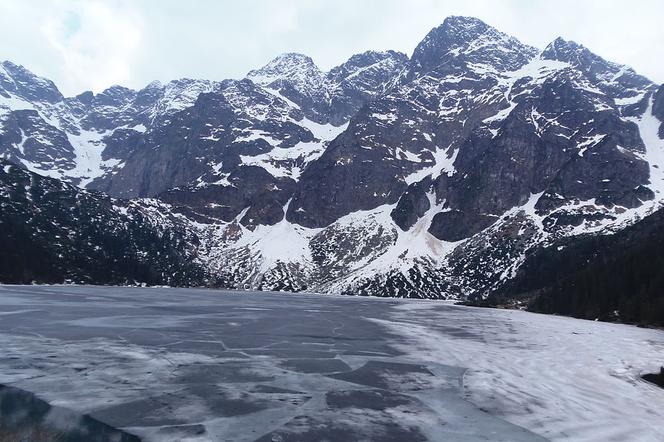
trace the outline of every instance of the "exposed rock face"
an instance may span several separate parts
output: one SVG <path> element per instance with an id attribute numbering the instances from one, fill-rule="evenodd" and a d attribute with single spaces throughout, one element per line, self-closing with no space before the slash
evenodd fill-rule
<path id="1" fill-rule="evenodd" d="M 525 203 L 531 194 L 540 193 L 553 186 L 543 197 L 542 204 L 557 194 L 586 200 L 597 194 L 605 204 L 624 204 L 633 207 L 639 196 L 648 196 L 636 187 L 648 181 L 648 165 L 633 154 L 643 150 L 636 126 L 623 120 L 613 97 L 591 88 L 597 78 L 615 74 L 622 67 L 605 62 L 579 45 L 556 40 L 538 57 L 533 49 L 475 19 L 452 17 L 431 32 L 417 48 L 397 87 L 380 100 L 371 103 L 354 117 L 348 129 L 302 177 L 302 184 L 290 207 L 289 220 L 311 227 L 322 227 L 348 213 L 394 203 L 410 182 L 430 175 L 437 180 L 436 195 L 452 212 L 435 217 L 433 231 L 442 240 L 445 220 L 466 225 L 466 234 L 458 226 L 451 238 L 462 239 L 476 233 L 505 211 Z M 628 87 L 644 84 L 637 75 L 624 75 L 626 87 L 620 89 L 620 98 L 629 94 Z M 616 166 L 614 172 L 600 172 L 601 166 L 588 163 L 607 161 L 608 157 Z M 583 143 L 601 146 L 586 157 L 580 155 Z M 363 198 L 342 198 L 354 189 L 362 189 Z M 579 186 L 579 177 L 591 181 Z M 572 58 L 579 68 L 568 63 Z"/>
<path id="2" fill-rule="evenodd" d="M 343 134 L 332 142 L 321 158 L 305 170 L 296 194 L 289 209 L 288 220 L 307 227 L 317 228 L 326 226 L 343 216 L 359 210 L 369 210 L 385 203 L 389 204 L 396 203 L 407 185 L 401 178 L 402 170 L 399 163 L 388 161 L 384 152 L 372 145 L 364 146 L 360 144 L 364 126 L 355 119 Z M 370 106 L 360 112 L 365 113 Z"/>
<path id="3" fill-rule="evenodd" d="M 475 212 L 466 212 L 458 210 L 451 210 L 437 213 L 433 219 L 429 230 L 436 238 L 450 242 L 454 242 L 462 240 L 482 231 L 497 221 L 498 217 Z"/>
<path id="4" fill-rule="evenodd" d="M 290 209 L 289 219 L 304 225 L 315 227 L 323 226 L 348 213 L 396 202 L 408 184 L 429 176 L 452 171 L 456 148 L 475 124 L 499 111 L 500 101 L 488 102 L 480 97 L 496 83 L 483 74 L 484 66 L 475 73 L 475 63 L 486 57 L 486 62 L 494 59 L 495 52 L 501 54 L 496 69 L 503 71 L 522 64 L 533 55 L 534 49 L 521 44 L 477 20 L 454 17 L 447 19 L 441 26 L 431 31 L 416 50 L 406 69 L 399 78 L 395 87 L 379 100 L 371 102 L 354 117 L 344 135 L 333 142 L 319 161 L 302 178 L 303 184 Z M 355 188 L 363 189 L 364 197 L 351 200 L 341 197 Z M 488 46 L 481 41 L 492 36 L 499 39 Z M 322 214 L 314 207 L 322 199 Z M 323 177 L 314 167 L 326 170 Z"/>
<path id="5" fill-rule="evenodd" d="M 221 221 L 230 222 L 243 212 L 244 208 L 249 208 L 240 219 L 243 226 L 254 226 L 258 224 L 271 225 L 275 224 L 284 217 L 283 207 L 287 204 L 295 183 L 291 178 L 276 178 L 259 166 L 242 166 L 235 169 L 227 178 L 229 185 L 214 185 L 198 187 L 194 186 L 172 189 L 160 195 L 162 201 L 180 206 L 186 215 L 198 219 L 202 222 Z M 223 204 L 218 203 L 223 200 Z"/>
<path id="6" fill-rule="evenodd" d="M 116 196 L 159 198 L 135 201 L 144 216 L 177 231 L 190 229 L 200 240 L 197 259 L 222 286 L 427 297 L 481 296 L 515 274 L 527 252 L 562 237 L 617 230 L 659 207 L 664 198 L 664 169 L 659 151 L 664 148 L 664 90 L 625 66 L 606 61 L 579 44 L 559 38 L 540 51 L 471 17 L 449 17 L 419 44 L 410 58 L 394 51 L 361 53 L 325 73 L 307 55 L 285 53 L 241 80 L 212 81 L 182 79 L 165 84 L 153 83 L 137 92 L 116 85 L 99 94 L 85 93 L 65 99 L 53 84 L 7 62 L 0 71 L 0 155 L 31 170 Z"/>
<path id="7" fill-rule="evenodd" d="M 35 172 L 62 179 L 84 187 L 97 187 L 91 184 L 95 179 L 106 178 L 124 167 L 127 159 L 139 147 L 146 143 L 145 136 L 150 130 L 168 125 L 175 114 L 193 105 L 198 95 L 215 87 L 213 82 L 194 80 L 177 80 L 164 85 L 155 82 L 139 92 L 120 86 L 113 86 L 96 95 L 88 91 L 72 98 L 64 98 L 51 81 L 35 76 L 23 68 L 4 61 L 0 70 L 0 155 L 26 167 Z"/>
<path id="8" fill-rule="evenodd" d="M 431 209 L 430 193 L 432 184 L 430 179 L 426 178 L 424 180 L 412 184 L 408 188 L 401 196 L 395 208 L 390 214 L 396 225 L 405 231 L 409 230 L 413 225 Z"/>

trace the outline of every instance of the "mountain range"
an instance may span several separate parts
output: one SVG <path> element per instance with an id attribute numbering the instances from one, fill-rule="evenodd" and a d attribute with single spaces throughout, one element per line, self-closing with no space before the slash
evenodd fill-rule
<path id="1" fill-rule="evenodd" d="M 664 200 L 664 89 L 629 67 L 605 60 L 580 44 L 559 38 L 542 49 L 531 47 L 473 17 L 449 17 L 422 40 L 410 56 L 394 51 L 367 51 L 324 73 L 308 55 L 285 53 L 239 80 L 214 81 L 182 79 L 163 84 L 155 82 L 138 91 L 119 86 L 64 98 L 54 83 L 6 60 L 0 66 L 0 220 L 11 255 L 0 274 L 5 282 L 79 282 L 169 284 L 427 298 L 478 299 L 510 285 L 533 254 L 568 247 L 577 239 L 617 233 L 658 210 Z"/>

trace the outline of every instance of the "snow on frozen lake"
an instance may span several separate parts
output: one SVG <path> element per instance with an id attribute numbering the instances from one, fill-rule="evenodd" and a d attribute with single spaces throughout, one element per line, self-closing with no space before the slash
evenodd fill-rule
<path id="1" fill-rule="evenodd" d="M 664 441 L 664 390 L 640 380 L 640 374 L 657 371 L 664 362 L 664 331 L 518 312 L 454 306 L 449 303 L 299 294 L 247 293 L 192 289 L 51 286 L 0 286 L 0 383 L 33 393 L 62 412 L 86 414 L 86 419 L 126 431 L 146 441 L 245 441 L 344 440 L 400 441 L 477 440 L 528 441 L 548 440 L 639 441 Z M 0 389 L 0 405 L 10 397 Z M 18 417 L 25 410 L 13 410 Z"/>
<path id="2" fill-rule="evenodd" d="M 459 306 L 439 307 L 429 302 L 414 301 L 397 307 L 395 318 L 388 321 L 376 320 L 402 336 L 409 336 L 407 343 L 397 345 L 412 357 L 468 368 L 464 376 L 465 398 L 492 414 L 529 429 L 552 440 L 597 441 L 664 441 L 664 390 L 642 380 L 640 375 L 658 372 L 664 361 L 664 331 L 509 310 L 469 308 Z"/>

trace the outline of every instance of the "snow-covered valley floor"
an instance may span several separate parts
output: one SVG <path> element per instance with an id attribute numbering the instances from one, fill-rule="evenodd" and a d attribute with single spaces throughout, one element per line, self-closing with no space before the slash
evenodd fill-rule
<path id="1" fill-rule="evenodd" d="M 0 388 L 0 425 L 34 415 L 50 425 L 72 427 L 72 412 L 86 429 L 109 425 L 149 441 L 355 441 L 468 441 L 491 440 L 514 441 L 564 440 L 664 441 L 664 390 L 640 380 L 640 374 L 657 371 L 664 361 L 664 331 L 518 312 L 461 307 L 444 302 L 186 289 L 61 286 L 0 286 L 0 384 L 13 388 Z M 21 408 L 30 403 L 15 392 L 30 392 L 54 407 L 39 413 Z"/>

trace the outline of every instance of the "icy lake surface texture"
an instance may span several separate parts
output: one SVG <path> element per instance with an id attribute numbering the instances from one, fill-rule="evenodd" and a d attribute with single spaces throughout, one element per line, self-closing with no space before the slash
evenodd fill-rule
<path id="1" fill-rule="evenodd" d="M 461 307 L 439 302 L 328 296 L 157 288 L 0 286 L 0 423 L 28 414 L 56 425 L 72 425 L 72 415 L 78 415 L 91 435 L 99 428 L 123 431 L 123 440 L 164 441 L 477 441 L 536 441 L 541 440 L 664 441 L 664 390 L 640 379 L 641 374 L 658 371 L 664 360 L 664 331 L 518 312 Z M 41 414 L 18 409 L 39 404 Z M 34 395 L 34 400 L 22 399 L 23 391 Z"/>

